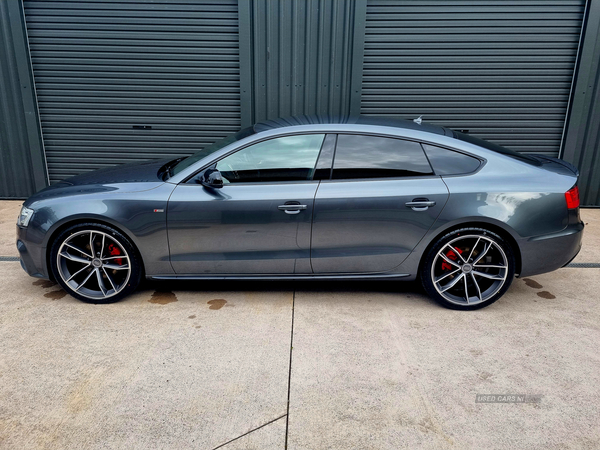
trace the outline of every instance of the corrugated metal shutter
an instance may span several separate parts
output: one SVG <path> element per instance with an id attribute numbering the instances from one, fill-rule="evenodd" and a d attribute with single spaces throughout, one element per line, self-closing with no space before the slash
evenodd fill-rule
<path id="1" fill-rule="evenodd" d="M 240 128 L 240 92 L 237 0 L 199 0 L 149 1 L 137 0 L 35 1 L 25 0 L 24 5 L 49 173 L 52 182 L 90 170 L 122 163 L 190 154 Z"/>
<path id="2" fill-rule="evenodd" d="M 474 135 L 519 151 L 558 156 L 578 46 L 585 4 L 585 0 L 422 0 L 415 2 L 392 0 L 368 0 L 361 113 L 366 114 L 415 118 L 423 113 L 425 121 L 460 129 L 467 129 Z"/>

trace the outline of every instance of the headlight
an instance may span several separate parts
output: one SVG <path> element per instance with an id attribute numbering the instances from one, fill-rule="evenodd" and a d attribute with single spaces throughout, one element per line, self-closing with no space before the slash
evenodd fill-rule
<path id="1" fill-rule="evenodd" d="M 17 220 L 17 225 L 23 227 L 27 227 L 33 215 L 34 211 L 34 210 L 28 208 L 23 206 Z"/>

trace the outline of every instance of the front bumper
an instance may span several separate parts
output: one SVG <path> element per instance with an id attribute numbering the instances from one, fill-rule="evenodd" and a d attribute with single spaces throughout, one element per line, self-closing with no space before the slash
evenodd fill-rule
<path id="1" fill-rule="evenodd" d="M 39 245 L 34 243 L 27 239 L 27 228 L 17 226 L 16 246 L 19 253 L 20 261 L 22 267 L 30 276 L 48 279 L 49 277 L 45 257 L 46 253 L 45 249 Z"/>
<path id="2" fill-rule="evenodd" d="M 573 260 L 580 252 L 584 226 L 583 222 L 579 221 L 568 226 L 560 232 L 548 235 L 534 237 L 522 242 L 520 246 L 521 254 L 521 269 L 519 277 L 530 276 L 550 272 L 565 266 Z"/>

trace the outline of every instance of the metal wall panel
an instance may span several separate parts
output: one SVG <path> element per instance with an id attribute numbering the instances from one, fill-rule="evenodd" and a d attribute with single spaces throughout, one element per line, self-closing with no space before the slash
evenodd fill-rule
<path id="1" fill-rule="evenodd" d="M 240 128 L 240 92 L 237 0 L 133 0 L 43 1 L 25 0 L 24 5 L 49 173 L 51 182 L 87 171 L 112 165 L 149 159 L 188 155 Z"/>
<path id="2" fill-rule="evenodd" d="M 10 2 L 0 1 L 0 198 L 25 198 L 45 186 L 47 179 L 34 91 L 30 71 L 30 65 L 21 6 L 19 2 Z"/>
<path id="3" fill-rule="evenodd" d="M 245 125 L 264 120 L 302 114 L 349 114 L 354 108 L 358 114 L 362 65 L 362 56 L 366 2 L 362 0 L 243 0 L 240 4 L 240 22 L 242 70 L 242 88 L 244 115 L 243 121 Z"/>
<path id="4" fill-rule="evenodd" d="M 422 114 L 425 121 L 448 126 L 455 129 L 467 129 L 474 135 L 519 151 L 558 156 L 579 41 L 585 0 L 422 0 L 415 2 L 392 0 L 368 0 L 361 112 L 365 114 L 414 118 Z"/>
<path id="5" fill-rule="evenodd" d="M 589 3 L 585 31 L 579 58 L 576 78 L 571 100 L 571 109 L 567 123 L 562 158 L 580 168 L 580 174 L 579 184 L 581 204 L 587 206 L 600 206 L 600 2 L 595 1 Z"/>

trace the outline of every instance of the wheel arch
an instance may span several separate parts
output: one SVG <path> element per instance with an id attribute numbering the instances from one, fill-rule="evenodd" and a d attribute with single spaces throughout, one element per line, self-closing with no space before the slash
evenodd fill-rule
<path id="1" fill-rule="evenodd" d="M 440 238 L 449 233 L 464 228 L 480 228 L 489 231 L 498 235 L 510 245 L 515 258 L 515 274 L 520 274 L 522 267 L 522 257 L 520 248 L 516 239 L 510 231 L 499 225 L 491 222 L 472 220 L 457 223 L 436 231 L 436 233 L 429 241 L 425 249 L 422 253 L 420 259 L 417 273 L 420 273 L 423 265 L 429 252 L 434 245 Z"/>
<path id="2" fill-rule="evenodd" d="M 84 217 L 71 218 L 61 223 L 50 232 L 46 241 L 45 254 L 45 262 L 48 275 L 50 279 L 54 280 L 54 274 L 52 273 L 50 261 L 51 252 L 53 244 L 57 238 L 62 232 L 71 227 L 79 224 L 92 223 L 111 227 L 126 237 L 131 243 L 136 253 L 138 258 L 142 265 L 142 278 L 145 273 L 145 264 L 135 238 L 129 230 L 104 218 L 99 218 L 92 216 L 82 216 Z"/>

